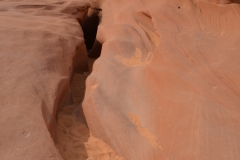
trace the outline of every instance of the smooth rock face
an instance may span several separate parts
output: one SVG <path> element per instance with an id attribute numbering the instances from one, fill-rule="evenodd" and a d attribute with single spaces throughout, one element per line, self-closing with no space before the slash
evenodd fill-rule
<path id="1" fill-rule="evenodd" d="M 53 142 L 56 112 L 57 108 L 68 102 L 67 95 L 63 95 L 68 93 L 70 79 L 73 71 L 79 73 L 87 70 L 87 55 L 82 32 L 79 24 L 76 19 L 80 19 L 85 14 L 89 5 L 87 2 L 75 1 L 50 1 L 44 0 L 38 1 L 22 0 L 18 1 L 6 0 L 1 0 L 0 5 L 0 92 L 0 160 L 37 160 L 62 159 Z"/>
<path id="2" fill-rule="evenodd" d="M 136 0 L 132 1 L 126 0 L 105 0 L 100 2 L 103 13 L 102 21 L 98 29 L 97 40 L 103 44 L 101 55 L 94 65 L 92 73 L 87 80 L 87 88 L 83 106 L 88 124 L 93 135 L 104 140 L 116 150 L 119 155 L 129 160 L 214 160 L 240 160 L 240 154 L 240 48 L 240 8 L 237 1 L 221 1 L 199 0 L 188 0 L 184 1 L 174 0 Z M 97 7 L 98 2 L 94 1 Z"/>

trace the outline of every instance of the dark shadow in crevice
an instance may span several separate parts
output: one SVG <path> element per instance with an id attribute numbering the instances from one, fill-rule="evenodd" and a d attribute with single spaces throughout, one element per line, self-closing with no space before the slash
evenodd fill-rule
<path id="1" fill-rule="evenodd" d="M 84 35 L 85 42 L 87 50 L 87 51 L 91 53 L 92 49 L 94 48 L 96 41 L 95 43 L 98 28 L 99 22 L 100 24 L 101 14 L 101 9 L 97 9 L 89 8 L 87 15 L 84 19 L 83 21 L 82 28 Z M 91 57 L 93 56 L 88 56 Z M 91 55 L 90 53 L 89 55 Z"/>
<path id="2" fill-rule="evenodd" d="M 226 3 L 236 3 L 240 4 L 240 0 L 226 0 Z"/>
<path id="3" fill-rule="evenodd" d="M 97 40 L 95 40 L 93 47 L 88 54 L 88 57 L 91 58 L 98 58 L 101 54 L 102 47 L 102 43 L 101 43 Z"/>
<path id="4" fill-rule="evenodd" d="M 215 3 L 220 4 L 228 4 L 235 3 L 240 4 L 240 0 L 214 0 Z M 211 2 L 213 1 L 208 0 Z"/>
<path id="5" fill-rule="evenodd" d="M 87 149 L 85 145 L 90 137 L 90 132 L 86 122 L 86 119 L 81 104 L 84 97 L 86 85 L 85 81 L 88 75 L 87 70 L 90 74 L 95 59 L 87 59 L 85 44 L 88 50 L 96 50 L 96 48 L 99 48 L 99 45 L 94 46 L 97 32 L 97 30 L 100 20 L 100 14 L 101 10 L 84 7 L 78 7 L 77 12 L 72 13 L 72 10 L 70 9 L 63 10 L 63 13 L 66 13 L 74 15 L 79 24 L 82 28 L 84 33 L 85 42 L 86 43 L 76 47 L 76 53 L 73 59 L 73 63 L 71 68 L 69 68 L 70 73 L 69 78 L 65 78 L 61 83 L 59 83 L 58 91 L 59 95 L 57 95 L 55 103 L 54 120 L 48 119 L 50 117 L 48 108 L 46 106 L 45 102 L 42 102 L 42 109 L 43 117 L 48 128 L 51 133 L 56 146 L 64 159 L 69 160 L 74 158 L 85 160 L 89 158 L 88 156 Z M 100 47 L 100 53 L 101 51 L 101 45 Z"/>

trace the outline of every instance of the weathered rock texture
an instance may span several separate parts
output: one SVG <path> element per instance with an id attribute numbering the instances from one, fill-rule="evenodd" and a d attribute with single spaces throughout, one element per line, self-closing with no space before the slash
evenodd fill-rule
<path id="1" fill-rule="evenodd" d="M 87 126 L 85 121 L 80 103 L 81 103 L 84 95 L 85 89 L 85 80 L 88 74 L 84 73 L 85 74 L 75 74 L 72 81 L 71 86 L 72 95 L 74 103 L 73 105 L 67 105 L 60 111 L 58 115 L 56 137 L 56 145 L 60 152 L 62 156 L 65 160 L 124 160 L 117 155 L 112 149 L 101 140 L 96 138 L 92 136 Z"/>
<path id="2" fill-rule="evenodd" d="M 51 1 L 43 0 L 39 1 L 23 0 L 2 0 L 0 3 L 0 129 L 0 160 L 37 160 L 62 159 L 56 148 L 51 136 L 54 138 L 54 132 L 56 109 L 68 101 L 66 93 L 68 93 L 71 76 L 73 71 L 80 73 L 87 70 L 87 55 L 82 32 L 77 19 L 81 19 L 86 13 L 89 6 L 88 2 L 70 1 Z"/>
<path id="3" fill-rule="evenodd" d="M 101 23 L 98 30 L 97 41 L 103 44 L 100 58 L 94 64 L 92 73 L 87 80 L 87 87 L 85 99 L 83 105 L 88 124 L 93 134 L 111 145 L 120 155 L 129 160 L 226 160 L 240 160 L 240 154 L 240 48 L 240 10 L 239 1 L 187 0 L 106 0 L 98 3 L 95 1 L 91 3 L 103 10 Z"/>

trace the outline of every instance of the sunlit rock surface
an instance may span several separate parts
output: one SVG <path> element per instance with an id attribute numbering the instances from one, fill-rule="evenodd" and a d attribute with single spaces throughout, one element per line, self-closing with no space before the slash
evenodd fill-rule
<path id="1" fill-rule="evenodd" d="M 102 139 L 114 148 L 119 155 L 129 160 L 191 160 L 195 159 L 208 160 L 236 160 L 240 159 L 240 66 L 240 10 L 239 1 L 187 0 L 131 0 L 106 0 L 104 1 L 91 1 L 91 4 L 103 10 L 101 23 L 99 27 L 96 41 L 103 44 L 100 58 L 95 62 L 92 73 L 87 80 L 87 88 L 83 106 L 84 112 L 89 126 L 94 136 Z"/>

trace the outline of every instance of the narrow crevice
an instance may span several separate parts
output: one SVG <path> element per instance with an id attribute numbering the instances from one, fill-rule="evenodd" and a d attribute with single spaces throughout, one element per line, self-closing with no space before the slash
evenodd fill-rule
<path id="1" fill-rule="evenodd" d="M 81 104 L 84 96 L 85 88 L 85 81 L 87 77 L 89 74 L 86 72 L 82 74 L 75 73 L 72 80 L 71 84 L 70 84 L 72 100 L 73 100 L 73 104 L 70 104 L 65 106 L 59 111 L 57 115 L 56 134 L 55 144 L 62 156 L 64 160 L 75 160 L 80 159 L 84 160 L 88 158 L 87 147 L 86 149 L 85 143 L 88 143 L 88 139 L 90 138 L 90 132 L 88 128 L 82 108 Z"/>
<path id="2" fill-rule="evenodd" d="M 84 36 L 85 44 L 88 55 L 88 57 L 93 58 L 97 58 L 100 56 L 102 44 L 96 39 L 98 30 L 98 27 L 101 21 L 102 13 L 102 9 L 96 8 L 92 8 L 88 5 L 86 3 L 86 6 L 79 7 L 72 11 L 68 9 L 66 9 L 61 12 L 66 13 L 73 15 L 78 22 L 82 29 Z"/>
<path id="3" fill-rule="evenodd" d="M 69 78 L 67 84 L 61 85 L 57 88 L 60 88 L 59 92 L 61 95 L 56 98 L 56 102 L 55 121 L 53 125 L 47 125 L 50 132 L 57 148 L 62 156 L 64 160 L 77 160 L 81 159 L 84 160 L 88 158 L 87 150 L 85 145 L 90 137 L 90 132 L 88 128 L 81 104 L 83 100 L 85 91 L 85 82 L 87 77 L 91 71 L 92 65 L 96 59 L 91 59 L 87 58 L 87 55 L 83 56 L 83 54 L 87 54 L 87 50 L 85 46 L 90 46 L 89 43 L 94 43 L 96 36 L 97 29 L 99 22 L 99 17 L 97 17 L 93 14 L 94 17 L 88 17 L 89 6 L 84 7 L 76 8 L 76 12 L 70 13 L 69 9 L 67 13 L 73 15 L 78 22 L 82 29 L 85 25 L 84 38 L 88 37 L 86 42 L 85 40 L 85 44 L 76 47 L 76 52 L 73 58 L 72 66 L 69 68 L 70 72 Z M 51 123 L 44 115 L 49 113 L 48 112 L 43 105 L 42 109 L 44 119 L 46 123 Z M 65 86 L 65 90 L 62 90 L 63 86 Z M 92 31 L 95 34 L 91 34 Z M 90 26 L 88 30 L 88 25 Z"/>
<path id="4" fill-rule="evenodd" d="M 83 21 L 82 28 L 84 35 L 85 42 L 87 50 L 90 51 L 92 48 L 94 44 L 96 38 L 98 26 L 100 21 L 100 18 L 101 10 L 98 10 L 90 8 L 89 7 L 87 16 L 85 17 Z"/>
<path id="5" fill-rule="evenodd" d="M 116 154 L 105 142 L 92 136 L 86 122 L 84 114 L 82 108 L 82 102 L 84 97 L 85 89 L 85 81 L 91 71 L 91 70 L 82 74 L 77 74 L 79 73 L 74 74 L 73 79 L 71 83 L 71 93 L 74 104 L 64 106 L 58 113 L 57 116 L 58 119 L 56 127 L 56 139 L 55 144 L 58 149 L 64 160 L 77 160 L 98 159 L 102 159 L 111 160 L 113 159 L 118 160 L 124 160 Z M 96 59 L 90 59 L 89 57 L 88 62 L 90 70 L 95 60 Z"/>
<path id="6" fill-rule="evenodd" d="M 87 12 L 82 10 L 83 13 L 78 13 L 74 14 L 76 19 L 81 26 L 84 34 L 86 49 L 83 45 L 76 49 L 76 55 L 73 60 L 72 73 L 73 73 L 70 84 L 70 95 L 71 103 L 64 103 L 64 105 L 59 106 L 58 111 L 56 117 L 56 125 L 55 144 L 57 148 L 62 156 L 64 160 L 77 160 L 98 159 L 102 159 L 102 157 L 109 157 L 109 160 L 112 159 L 121 160 L 112 149 L 100 139 L 94 138 L 91 134 L 87 124 L 86 119 L 82 107 L 82 102 L 84 98 L 85 90 L 85 82 L 87 78 L 90 74 L 92 69 L 92 66 L 96 58 L 85 58 L 84 62 L 80 55 L 89 52 L 87 57 L 99 57 L 101 50 L 101 44 L 96 40 L 97 30 L 101 17 L 101 9 L 96 9 L 88 8 Z M 88 72 L 84 72 L 85 69 L 84 66 L 87 62 L 88 66 Z M 75 15 L 80 15 L 79 17 Z M 48 112 L 44 110 L 43 112 Z"/>
<path id="7" fill-rule="evenodd" d="M 96 58 L 100 57 L 102 49 L 102 43 L 100 42 L 96 39 L 94 43 L 93 47 L 88 54 L 88 57 L 91 58 Z"/>
<path id="8" fill-rule="evenodd" d="M 102 11 L 101 9 L 93 8 L 89 8 L 88 11 L 87 15 L 84 19 L 82 24 L 82 28 L 84 35 L 85 42 L 88 54 L 88 57 L 93 58 L 97 58 L 100 56 L 102 45 L 96 38 L 98 29 L 98 25 L 100 24 Z"/>
<path id="9" fill-rule="evenodd" d="M 100 55 L 101 49 L 101 45 L 98 44 L 100 44 L 96 39 L 98 29 L 98 25 L 100 24 L 102 14 L 102 10 L 97 8 L 88 8 L 87 14 L 82 18 L 84 19 L 77 19 L 82 28 L 83 33 L 87 52 L 88 52 L 88 57 L 93 58 L 98 58 Z"/>
<path id="10" fill-rule="evenodd" d="M 81 104 L 83 100 L 86 86 L 85 87 L 85 83 L 87 76 L 91 73 L 92 64 L 94 61 L 93 59 L 89 59 L 89 63 L 88 68 L 88 72 L 78 72 L 79 68 L 79 65 L 75 65 L 74 63 L 78 63 L 76 57 L 74 57 L 73 65 L 73 72 L 71 77 L 69 91 L 70 89 L 70 95 L 71 103 L 64 103 L 64 105 L 59 106 L 56 116 L 55 136 L 54 139 L 56 147 L 64 160 L 87 160 L 89 157 L 86 146 L 90 142 L 88 142 L 91 136 Z M 86 48 L 82 46 L 85 51 L 81 53 L 86 53 Z"/>

